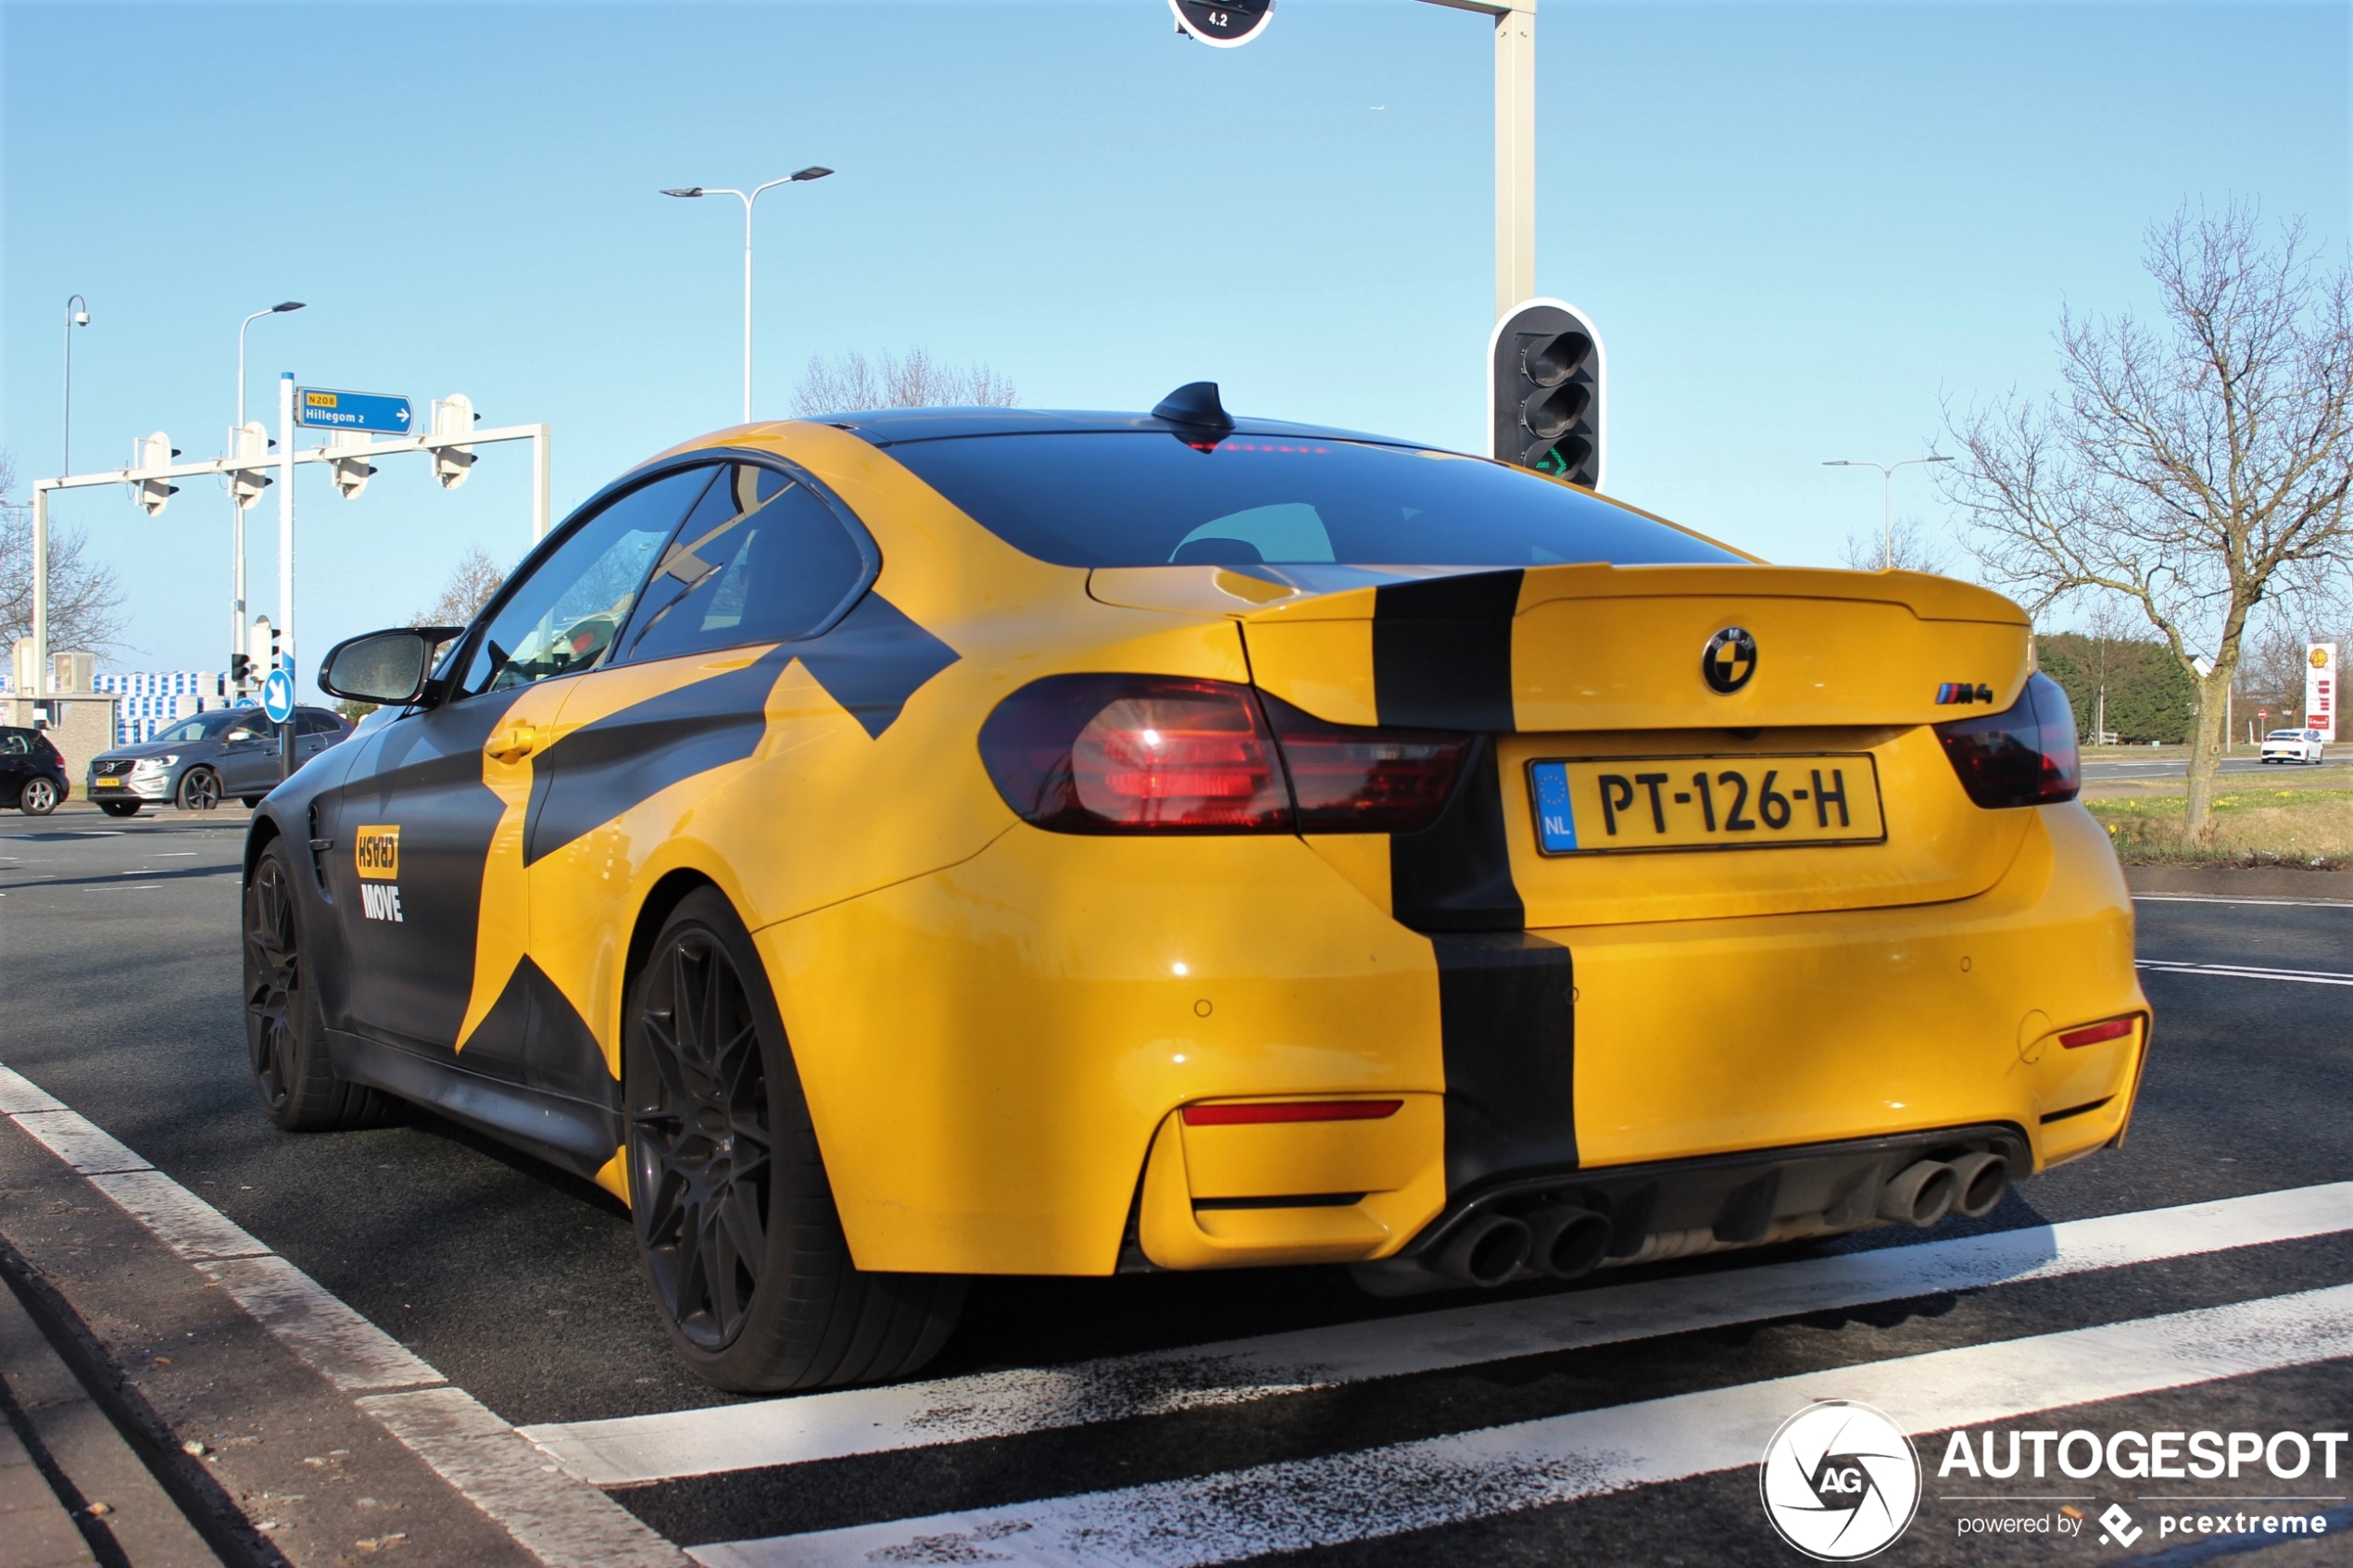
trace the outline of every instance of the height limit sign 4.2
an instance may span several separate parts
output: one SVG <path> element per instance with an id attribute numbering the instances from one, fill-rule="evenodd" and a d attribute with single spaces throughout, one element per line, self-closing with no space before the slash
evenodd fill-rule
<path id="1" fill-rule="evenodd" d="M 298 388 L 296 396 L 296 423 L 301 427 L 409 435 L 414 432 L 411 402 L 405 396 L 322 389 Z"/>
<path id="2" fill-rule="evenodd" d="M 1180 31 L 1199 41 L 1219 47 L 1233 47 L 1248 42 L 1263 31 L 1274 10 L 1274 0 L 1228 0 L 1221 5 L 1204 0 L 1169 0 Z"/>

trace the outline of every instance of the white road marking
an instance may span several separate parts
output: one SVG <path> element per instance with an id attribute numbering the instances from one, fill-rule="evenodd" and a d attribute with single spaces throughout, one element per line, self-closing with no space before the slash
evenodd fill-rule
<path id="1" fill-rule="evenodd" d="M 2158 972 L 2337 985 L 2353 985 L 2353 973 L 2278 969 L 2247 965 L 2196 963 L 2171 960 L 2138 960 L 2135 966 L 2141 970 Z"/>
<path id="2" fill-rule="evenodd" d="M 1194 1408 L 1246 1402 L 1281 1394 L 1914 1297 L 2050 1277 L 2353 1230 L 2353 1183 L 2338 1183 L 2040 1227 L 1446 1310 L 1044 1369 L 1027 1369 L 626 1418 L 523 1427 L 521 1432 L 581 1477 L 606 1486 L 988 1438 Z"/>
<path id="3" fill-rule="evenodd" d="M 364 1393 L 355 1401 L 547 1568 L 682 1568 L 686 1560 L 674 1547 L 597 1490 L 548 1467 L 540 1452 L 469 1393 L 447 1385 L 440 1373 L 208 1204 L 29 1080 L 0 1063 L 0 1112 L 64 1160 L 177 1254 L 220 1283 L 234 1300 L 321 1376 L 343 1392 L 404 1389 L 404 1393 Z"/>
<path id="4" fill-rule="evenodd" d="M 2172 902 L 2284 907 L 2325 908 L 2353 909 L 2353 900 L 2242 897 L 2230 896 L 2183 894 L 2132 894 L 2133 902 Z"/>
<path id="5" fill-rule="evenodd" d="M 1873 1362 L 1358 1451 L 1145 1486 L 913 1520 L 693 1549 L 688 1554 L 707 1568 L 869 1568 L 872 1563 L 985 1562 L 1069 1568 L 1187 1568 L 1370 1539 L 1755 1465 L 1776 1426 L 1812 1399 L 1848 1399 L 1877 1406 L 1912 1433 L 1982 1425 L 2028 1414 L 2353 1356 L 2353 1285 Z"/>

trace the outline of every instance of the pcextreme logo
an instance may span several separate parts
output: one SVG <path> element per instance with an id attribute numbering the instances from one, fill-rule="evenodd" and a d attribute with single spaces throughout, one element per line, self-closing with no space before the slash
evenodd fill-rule
<path id="1" fill-rule="evenodd" d="M 1908 1436 L 1886 1415 L 1873 1407 L 1851 1401 L 1827 1400 L 1814 1403 L 1785 1421 L 1769 1440 L 1760 1468 L 1760 1490 L 1767 1519 L 1790 1546 L 1817 1561 L 1844 1562 L 1871 1557 L 1901 1537 L 1914 1517 L 1921 1494 L 1921 1467 Z"/>

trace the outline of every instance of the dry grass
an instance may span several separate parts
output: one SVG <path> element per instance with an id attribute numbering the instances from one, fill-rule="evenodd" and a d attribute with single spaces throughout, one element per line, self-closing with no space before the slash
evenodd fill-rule
<path id="1" fill-rule="evenodd" d="M 2231 789 L 2215 797 L 2213 820 L 2202 839 L 2192 841 L 2183 832 L 2183 797 L 2174 795 L 2085 800 L 2085 807 L 2108 829 L 2120 859 L 2128 865 L 2274 865 L 2341 870 L 2353 865 L 2353 790 L 2304 787 Z"/>

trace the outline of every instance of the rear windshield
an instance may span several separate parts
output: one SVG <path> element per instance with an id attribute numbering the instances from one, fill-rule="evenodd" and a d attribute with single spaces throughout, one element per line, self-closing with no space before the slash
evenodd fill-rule
<path id="1" fill-rule="evenodd" d="M 1719 546 L 1532 473 L 1473 458 L 1341 439 L 1237 434 L 1204 450 L 1165 433 L 1049 433 L 941 439 L 894 445 L 888 454 L 1000 538 L 1033 557 L 1068 566 L 1299 563 L 1524 566 L 1561 563 L 1728 563 L 1743 558 Z"/>

